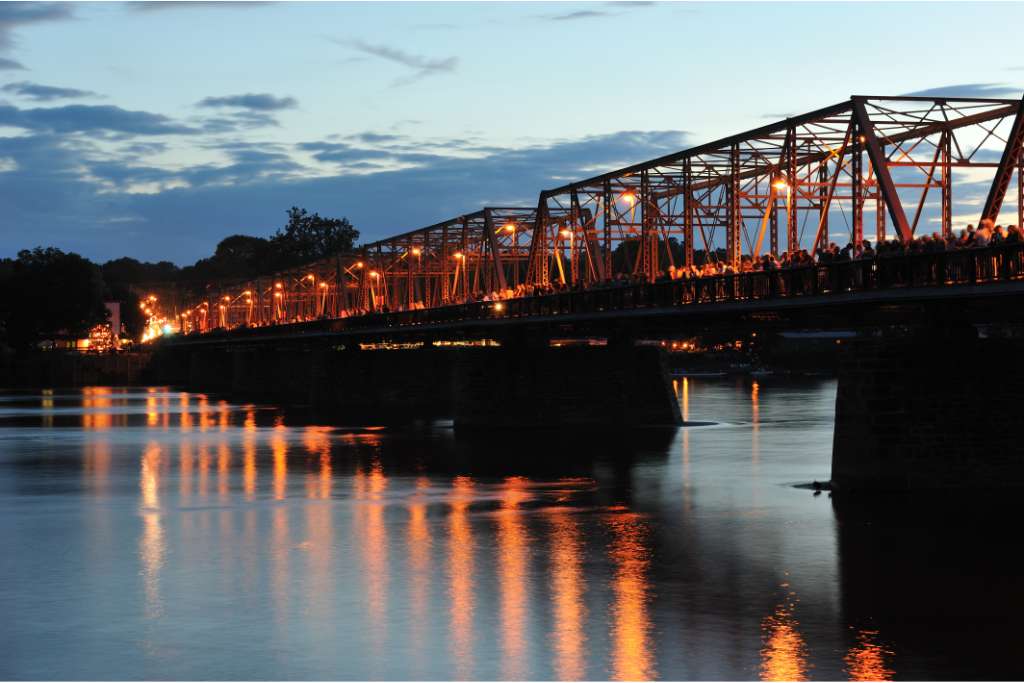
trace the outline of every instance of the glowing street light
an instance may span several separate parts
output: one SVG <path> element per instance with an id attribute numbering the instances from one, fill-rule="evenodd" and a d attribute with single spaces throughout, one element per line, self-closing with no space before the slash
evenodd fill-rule
<path id="1" fill-rule="evenodd" d="M 493 307 L 495 311 L 501 313 L 504 309 L 504 304 L 501 302 L 496 302 Z"/>
<path id="2" fill-rule="evenodd" d="M 788 190 L 789 186 L 787 180 L 783 177 L 779 177 L 771 184 L 775 189 L 780 192 Z"/>
<path id="3" fill-rule="evenodd" d="M 455 259 L 460 260 L 464 259 L 465 255 L 461 252 L 456 252 L 453 256 Z"/>
<path id="4" fill-rule="evenodd" d="M 516 227 L 515 223 L 509 222 L 509 223 L 505 224 L 502 229 L 506 231 L 506 232 L 513 233 L 516 231 Z"/>
<path id="5" fill-rule="evenodd" d="M 370 270 L 369 273 L 370 277 L 376 279 L 379 277 L 379 273 L 374 270 Z"/>
<path id="6" fill-rule="evenodd" d="M 632 192 L 627 191 L 620 195 L 620 199 L 628 203 L 630 207 L 634 206 L 637 200 L 636 195 Z"/>
<path id="7" fill-rule="evenodd" d="M 418 257 L 422 254 L 421 249 L 418 247 L 413 247 L 411 250 L 412 255 Z"/>

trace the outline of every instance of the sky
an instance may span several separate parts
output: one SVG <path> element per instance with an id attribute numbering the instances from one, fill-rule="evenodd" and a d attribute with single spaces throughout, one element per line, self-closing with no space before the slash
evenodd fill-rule
<path id="1" fill-rule="evenodd" d="M 540 191 L 860 95 L 895 95 L 925 91 L 967 96 L 1020 97 L 1024 89 L 1024 56 L 1018 48 L 1024 5 L 1015 3 L 379 2 L 242 2 L 0 3 L 0 258 L 34 246 L 54 246 L 101 261 L 122 256 L 187 264 L 212 253 L 218 241 L 231 234 L 271 235 L 293 205 L 329 216 L 346 216 L 369 242 L 489 206 L 535 206 Z"/>

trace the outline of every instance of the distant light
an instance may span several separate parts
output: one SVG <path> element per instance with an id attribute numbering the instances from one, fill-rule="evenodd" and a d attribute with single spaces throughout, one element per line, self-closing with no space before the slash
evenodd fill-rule
<path id="1" fill-rule="evenodd" d="M 503 229 L 508 232 L 515 232 L 516 228 L 515 224 L 511 222 L 509 222 L 503 226 Z"/>
<path id="2" fill-rule="evenodd" d="M 453 256 L 454 258 L 459 260 L 464 259 L 464 254 L 461 252 L 455 252 Z"/>
<path id="3" fill-rule="evenodd" d="M 355 268 L 360 269 L 361 269 L 365 266 L 364 265 L 362 261 L 359 261 L 355 263 Z"/>
<path id="4" fill-rule="evenodd" d="M 863 135 L 859 135 L 858 137 L 858 141 L 861 143 L 865 143 L 866 141 L 866 136 Z"/>
<path id="5" fill-rule="evenodd" d="M 561 236 L 567 238 L 571 237 L 572 236 L 572 232 L 570 230 L 564 229 L 560 231 Z"/>
<path id="6" fill-rule="evenodd" d="M 496 302 L 494 305 L 494 310 L 497 312 L 501 312 L 504 308 L 504 304 L 501 302 Z"/>
<path id="7" fill-rule="evenodd" d="M 328 284 L 324 282 L 321 282 L 319 286 L 321 288 L 322 288 L 326 289 L 328 286 Z"/>
<path id="8" fill-rule="evenodd" d="M 411 253 L 415 256 L 420 256 L 421 254 L 421 249 L 417 247 L 413 247 L 411 251 Z"/>
<path id="9" fill-rule="evenodd" d="M 230 296 L 226 295 L 221 299 L 225 302 L 229 302 L 230 300 Z"/>
<path id="10" fill-rule="evenodd" d="M 310 281 L 315 281 L 315 276 L 312 274 L 308 274 L 305 277 L 308 279 L 312 280 Z"/>
<path id="11" fill-rule="evenodd" d="M 283 283 L 279 282 L 276 282 L 274 285 L 275 289 L 282 289 L 283 287 Z"/>
<path id="12" fill-rule="evenodd" d="M 630 192 L 626 192 L 620 195 L 620 199 L 626 202 L 631 206 L 635 205 L 636 201 L 636 197 L 634 193 Z"/>
<path id="13" fill-rule="evenodd" d="M 370 270 L 369 273 L 370 277 L 374 278 L 375 279 L 379 277 L 379 273 L 374 270 Z"/>
<path id="14" fill-rule="evenodd" d="M 249 290 L 245 290 L 242 294 L 245 296 L 251 296 L 251 291 Z"/>
<path id="15" fill-rule="evenodd" d="M 788 183 L 785 178 L 780 177 L 773 182 L 772 185 L 776 190 L 781 191 L 787 190 L 789 187 Z"/>
<path id="16" fill-rule="evenodd" d="M 164 335 L 168 335 L 172 333 L 173 329 L 169 324 L 165 324 L 162 328 L 162 331 Z"/>
<path id="17" fill-rule="evenodd" d="M 281 298 L 282 296 L 283 295 L 279 292 L 275 292 L 274 296 L 276 297 L 274 298 Z"/>

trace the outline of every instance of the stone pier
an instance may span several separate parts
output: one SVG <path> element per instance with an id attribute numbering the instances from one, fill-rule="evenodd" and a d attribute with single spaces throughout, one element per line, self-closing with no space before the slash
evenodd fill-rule
<path id="1" fill-rule="evenodd" d="M 150 380 L 255 401 L 307 407 L 328 418 L 385 420 L 428 417 L 452 417 L 458 429 L 575 427 L 608 428 L 681 424 L 680 411 L 664 368 L 662 352 L 658 348 L 623 345 L 604 347 L 534 347 L 516 343 L 500 347 L 447 349 L 365 350 L 324 345 L 270 345 L 242 348 L 170 346 L 157 352 L 150 373 Z"/>
<path id="2" fill-rule="evenodd" d="M 840 361 L 832 465 L 832 485 L 835 491 L 927 491 L 1019 488 L 1024 486 L 1024 444 L 1020 430 L 1020 416 L 1024 394 L 1024 365 L 1021 361 L 1024 344 L 1017 340 L 979 339 L 972 328 L 952 330 L 937 328 L 921 330 L 905 337 L 883 337 L 859 340 L 849 345 Z"/>

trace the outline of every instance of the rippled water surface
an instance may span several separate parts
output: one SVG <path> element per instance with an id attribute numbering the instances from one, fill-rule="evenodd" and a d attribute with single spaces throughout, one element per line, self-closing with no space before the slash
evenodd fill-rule
<path id="1" fill-rule="evenodd" d="M 448 424 L 321 426 L 277 410 L 159 388 L 0 394 L 0 677 L 11 679 L 370 679 L 385 678 L 842 679 L 1022 677 L 1018 655 L 1022 586 L 1014 535 L 978 541 L 978 530 L 875 504 L 846 507 L 794 484 L 829 479 L 835 382 L 679 379 L 677 388 L 685 418 L 714 425 L 619 434 L 505 434 L 456 436 Z M 952 520 L 962 520 L 967 506 L 952 501 Z"/>

